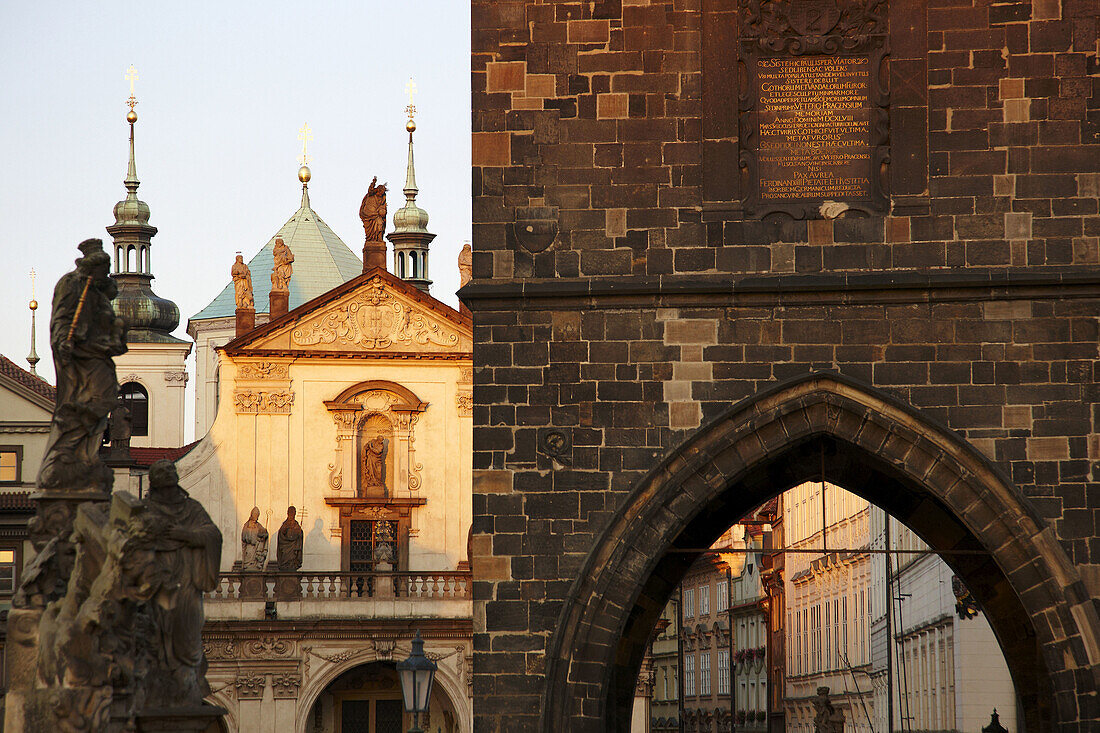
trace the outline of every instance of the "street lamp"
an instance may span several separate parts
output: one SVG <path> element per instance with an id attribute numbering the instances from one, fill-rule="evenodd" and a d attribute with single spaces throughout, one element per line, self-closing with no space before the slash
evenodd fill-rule
<path id="1" fill-rule="evenodd" d="M 402 688 L 405 710 L 414 714 L 414 721 L 409 733 L 424 733 L 419 724 L 419 714 L 428 711 L 431 690 L 437 665 L 423 654 L 423 641 L 418 630 L 412 642 L 412 650 L 408 658 L 396 665 Z"/>

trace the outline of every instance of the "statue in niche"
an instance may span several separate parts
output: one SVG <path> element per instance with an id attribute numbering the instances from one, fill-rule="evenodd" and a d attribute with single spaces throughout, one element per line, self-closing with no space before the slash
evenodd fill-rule
<path id="1" fill-rule="evenodd" d="M 38 475 L 38 487 L 42 489 L 65 489 L 107 492 L 113 483 L 111 471 L 97 457 L 108 424 L 108 416 L 115 406 L 118 393 L 117 377 L 112 357 L 127 352 L 124 323 L 114 312 L 111 302 L 117 294 L 117 285 L 109 276 L 110 256 L 102 250 L 102 240 L 89 238 L 77 246 L 84 255 L 76 261 L 76 269 L 61 277 L 54 290 L 50 326 L 50 340 L 57 378 L 57 393 L 50 433 Z"/>
<path id="2" fill-rule="evenodd" d="M 382 435 L 378 435 L 365 443 L 363 453 L 363 485 L 366 490 L 381 489 L 382 493 L 386 494 L 385 460 L 388 447 L 388 440 Z"/>
<path id="3" fill-rule="evenodd" d="M 235 308 L 245 310 L 254 309 L 253 289 L 250 270 L 243 260 L 243 256 L 238 254 L 231 270 L 235 294 Z"/>
<path id="4" fill-rule="evenodd" d="M 273 252 L 274 264 L 271 276 L 271 290 L 284 292 L 288 291 L 293 269 L 294 256 L 289 247 L 281 238 L 276 238 Z"/>
<path id="5" fill-rule="evenodd" d="M 386 196 L 387 188 L 386 184 L 376 185 L 377 177 L 375 175 L 362 202 L 360 210 L 360 217 L 363 223 L 367 242 L 382 242 L 386 225 L 387 207 Z"/>
<path id="6" fill-rule="evenodd" d="M 249 518 L 243 526 L 241 535 L 242 547 L 242 560 L 241 569 L 245 571 L 262 571 L 267 560 L 269 535 L 267 529 L 259 522 L 260 510 L 255 506 L 251 512 Z"/>
<path id="7" fill-rule="evenodd" d="M 287 509 L 287 518 L 280 527 L 277 534 L 278 542 L 276 550 L 278 570 L 286 572 L 297 571 L 302 565 L 303 539 L 303 529 L 296 519 L 296 509 L 293 505 Z"/>

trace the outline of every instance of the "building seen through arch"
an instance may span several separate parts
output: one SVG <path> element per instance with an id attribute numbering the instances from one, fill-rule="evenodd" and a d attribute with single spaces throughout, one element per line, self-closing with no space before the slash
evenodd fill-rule
<path id="1" fill-rule="evenodd" d="M 864 733 L 919 730 L 970 731 L 988 724 L 994 709 L 1009 730 L 1016 730 L 1016 694 L 997 640 L 972 595 L 950 568 L 909 529 L 877 507 L 835 485 L 809 481 L 785 491 L 730 528 L 689 569 L 657 622 L 636 691 L 633 731 L 814 731 L 818 689 L 827 686 L 832 705 L 844 716 L 846 730 Z M 827 526 L 825 553 L 822 549 L 822 525 Z M 887 723 L 887 710 L 894 709 L 892 729 Z"/>

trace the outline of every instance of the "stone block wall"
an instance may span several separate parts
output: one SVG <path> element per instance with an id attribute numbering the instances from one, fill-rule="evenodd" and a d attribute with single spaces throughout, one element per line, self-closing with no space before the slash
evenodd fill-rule
<path id="1" fill-rule="evenodd" d="M 475 320 L 474 523 L 470 553 L 475 580 L 475 730 L 541 731 L 548 655 L 579 572 L 641 478 L 703 426 L 737 403 L 788 379 L 816 372 L 838 372 L 902 402 L 966 440 L 1007 476 L 1061 547 L 1080 584 L 1075 619 L 1031 618 L 1073 651 L 1045 657 L 1055 706 L 1032 719 L 1078 732 L 1100 718 L 1097 697 L 1100 633 L 1093 597 L 1100 597 L 1100 427 L 1098 337 L 1100 306 L 1100 73 L 1096 0 L 893 2 L 889 9 L 890 209 L 887 215 L 751 219 L 739 211 L 736 44 L 742 3 L 726 0 L 473 3 L 473 107 L 474 281 L 463 292 Z M 576 700 L 575 730 L 610 730 L 605 699 Z M 596 685 L 610 670 L 594 665 L 570 670 L 570 680 Z M 629 609 L 639 589 L 617 586 L 606 602 Z M 602 643 L 614 648 L 624 628 L 609 628 Z"/>

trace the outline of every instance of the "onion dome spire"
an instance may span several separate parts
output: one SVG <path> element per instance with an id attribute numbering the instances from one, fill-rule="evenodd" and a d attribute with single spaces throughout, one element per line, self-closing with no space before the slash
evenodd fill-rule
<path id="1" fill-rule="evenodd" d="M 137 190 L 140 184 L 136 171 L 135 144 L 135 127 L 138 116 L 133 108 L 138 104 L 134 92 L 134 83 L 138 78 L 136 70 L 131 64 L 125 76 L 130 85 L 129 110 L 125 118 L 129 126 L 129 155 L 127 173 L 124 183 L 127 195 L 114 206 L 115 223 L 106 228 L 114 243 L 114 271 L 112 275 L 119 287 L 119 293 L 113 303 L 116 313 L 126 322 L 128 330 L 127 343 L 151 342 L 156 343 L 176 343 L 179 339 L 169 335 L 179 325 L 179 310 L 175 303 L 155 295 L 151 289 L 151 240 L 158 230 L 149 224 L 150 210 L 149 205 L 137 198 Z"/>
<path id="2" fill-rule="evenodd" d="M 429 245 L 436 235 L 427 231 L 428 213 L 416 204 L 418 189 L 415 176 L 413 138 L 416 127 L 415 117 L 416 109 L 412 100 L 417 88 L 411 78 L 406 86 L 409 97 L 409 104 L 406 108 L 408 119 L 405 128 L 408 133 L 407 175 L 403 192 L 406 198 L 405 206 L 394 213 L 394 231 L 386 237 L 394 244 L 394 268 L 397 275 L 413 284 L 424 292 L 428 292 L 431 284 L 428 266 Z"/>

